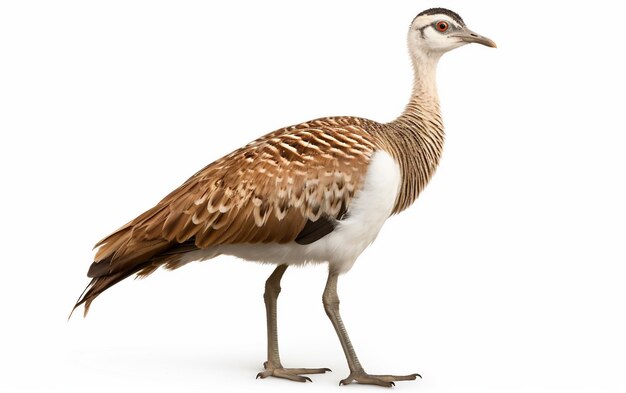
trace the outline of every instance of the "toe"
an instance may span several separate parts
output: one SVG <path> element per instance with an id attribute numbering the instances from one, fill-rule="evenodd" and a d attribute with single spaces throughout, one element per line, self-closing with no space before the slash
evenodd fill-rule
<path id="1" fill-rule="evenodd" d="M 415 380 L 418 376 L 421 380 L 421 375 L 414 373 L 416 374 L 402 375 L 371 375 L 371 377 L 377 378 L 382 380 L 391 382 L 396 381 L 404 381 Z"/>
<path id="2" fill-rule="evenodd" d="M 312 382 L 312 380 L 308 377 L 299 375 L 296 373 L 291 372 L 285 369 L 275 369 L 273 375 L 276 377 L 287 379 L 298 382 Z"/>
<path id="3" fill-rule="evenodd" d="M 326 372 L 330 372 L 332 371 L 328 368 L 285 368 L 286 371 L 297 374 L 321 374 Z"/>
<path id="4" fill-rule="evenodd" d="M 361 384 L 368 384 L 381 386 L 386 387 L 391 387 L 396 385 L 393 381 L 387 381 L 380 378 L 378 378 L 371 376 L 366 375 L 364 376 L 356 379 Z"/>

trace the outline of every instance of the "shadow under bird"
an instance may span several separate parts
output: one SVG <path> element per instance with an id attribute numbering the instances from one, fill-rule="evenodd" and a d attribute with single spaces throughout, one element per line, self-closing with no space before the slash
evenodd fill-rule
<path id="1" fill-rule="evenodd" d="M 210 259 L 223 254 L 236 256 L 245 260 L 276 264 L 276 268 L 266 281 L 264 297 L 267 317 L 267 360 L 257 377 L 264 378 L 272 376 L 302 382 L 311 380 L 303 375 L 330 372 L 327 368 L 284 368 L 279 357 L 276 316 L 281 277 L 289 266 L 310 263 L 328 263 L 328 278 L 322 297 L 325 311 L 335 329 L 348 362 L 350 373 L 340 384 L 358 383 L 391 386 L 397 381 L 413 380 L 420 375 L 369 375 L 358 359 L 340 315 L 337 285 L 339 275 L 348 271 L 365 248 L 374 241 L 382 226 L 389 217 L 406 209 L 414 202 L 433 174 L 439 162 L 444 142 L 444 130 L 441 118 L 435 80 L 436 67 L 442 54 L 468 43 L 476 43 L 496 47 L 494 42 L 468 29 L 459 15 L 447 9 L 433 7 L 418 14 L 411 23 L 408 35 L 408 45 L 414 68 L 414 82 L 412 96 L 403 113 L 395 120 L 385 124 L 358 117 L 334 117 L 322 118 L 280 129 L 261 137 L 203 168 L 153 207 L 96 244 L 97 252 L 88 272 L 91 281 L 73 308 L 84 304 L 86 314 L 92 301 L 105 290 L 131 275 L 147 276 L 159 268 L 176 269 L 190 262 Z"/>

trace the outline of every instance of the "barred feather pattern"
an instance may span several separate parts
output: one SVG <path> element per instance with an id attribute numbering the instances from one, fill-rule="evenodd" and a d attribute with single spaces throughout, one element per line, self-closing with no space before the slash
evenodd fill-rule
<path id="1" fill-rule="evenodd" d="M 203 168 L 152 208 L 96 244 L 98 251 L 88 274 L 93 280 L 76 305 L 85 304 L 85 311 L 99 293 L 130 275 L 146 276 L 162 265 L 168 268 L 178 268 L 182 253 L 195 249 L 203 249 L 222 244 L 249 243 L 286 243 L 294 240 L 308 221 L 317 221 L 322 215 L 336 219 L 341 212 L 349 210 L 350 201 L 361 187 L 371 156 L 379 147 L 376 139 L 368 131 L 375 122 L 353 117 L 336 117 L 319 119 L 278 130 L 260 138 Z"/>

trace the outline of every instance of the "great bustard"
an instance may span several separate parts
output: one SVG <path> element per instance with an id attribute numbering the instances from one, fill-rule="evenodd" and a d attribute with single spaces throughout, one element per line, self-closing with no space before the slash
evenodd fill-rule
<path id="1" fill-rule="evenodd" d="M 459 15 L 442 7 L 422 11 L 412 22 L 407 37 L 415 75 L 412 97 L 403 114 L 387 125 L 357 117 L 335 117 L 323 118 L 284 128 L 266 135 L 206 166 L 153 207 L 99 242 L 95 259 L 87 274 L 92 279 L 74 307 L 84 304 L 86 314 L 92 301 L 106 289 L 132 275 L 147 276 L 161 266 L 172 270 L 192 261 L 206 260 L 222 254 L 233 255 L 246 260 L 272 263 L 278 265 L 266 282 L 264 296 L 267 314 L 268 358 L 259 377 L 273 376 L 298 381 L 311 381 L 303 374 L 322 373 L 329 369 L 283 368 L 279 357 L 276 322 L 276 305 L 281 278 L 289 265 L 328 262 L 329 274 L 322 298 L 325 310 L 337 333 L 348 362 L 350 374 L 341 384 L 354 382 L 391 386 L 393 381 L 414 379 L 418 376 L 368 375 L 360 364 L 340 317 L 337 284 L 339 274 L 347 272 L 361 253 L 375 238 L 388 217 L 409 207 L 429 181 L 438 164 L 444 141 L 444 134 L 436 89 L 435 72 L 438 61 L 445 52 L 472 42 L 494 47 L 494 42 L 469 30 Z"/>

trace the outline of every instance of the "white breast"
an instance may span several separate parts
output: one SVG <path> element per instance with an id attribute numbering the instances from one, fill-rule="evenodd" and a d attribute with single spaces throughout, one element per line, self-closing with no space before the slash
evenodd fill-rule
<path id="1" fill-rule="evenodd" d="M 356 194 L 350 206 L 348 217 L 340 222 L 330 234 L 308 245 L 301 245 L 294 242 L 285 244 L 244 244 L 222 245 L 214 248 L 192 252 L 185 259 L 190 261 L 207 259 L 220 254 L 232 255 L 246 260 L 265 263 L 282 264 L 329 263 L 330 268 L 341 273 L 348 271 L 365 248 L 373 242 L 392 211 L 400 188 L 401 180 L 400 167 L 387 152 L 377 151 L 370 161 L 362 190 Z"/>

